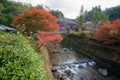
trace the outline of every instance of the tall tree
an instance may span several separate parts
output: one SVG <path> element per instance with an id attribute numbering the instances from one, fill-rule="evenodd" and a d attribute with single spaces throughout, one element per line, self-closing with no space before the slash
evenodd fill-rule
<path id="1" fill-rule="evenodd" d="M 96 24 L 100 23 L 101 19 L 100 13 L 95 9 L 93 11 L 92 22 Z"/>
<path id="2" fill-rule="evenodd" d="M 59 25 L 57 23 L 57 18 L 47 11 L 43 9 L 39 9 L 35 8 L 36 9 L 27 10 L 20 14 L 16 16 L 16 17 L 13 21 L 13 26 L 17 28 L 17 27 L 19 28 L 23 28 L 20 26 L 23 26 L 24 24 L 25 28 L 24 27 L 25 31 L 35 31 L 33 32 L 37 31 L 38 33 L 38 38 L 37 36 L 38 40 L 38 45 L 39 43 L 41 48 L 41 45 L 44 45 L 50 42 L 58 42 L 62 40 L 62 36 L 60 35 L 58 31 L 59 31 Z"/>
<path id="3" fill-rule="evenodd" d="M 84 10 L 83 4 L 81 7 L 80 14 L 77 18 L 78 26 L 79 28 L 83 26 L 83 23 L 85 23 L 85 19 Z"/>
<path id="4" fill-rule="evenodd" d="M 108 23 L 109 21 L 109 15 L 104 11 L 100 14 L 102 14 L 101 17 L 101 23 Z"/>

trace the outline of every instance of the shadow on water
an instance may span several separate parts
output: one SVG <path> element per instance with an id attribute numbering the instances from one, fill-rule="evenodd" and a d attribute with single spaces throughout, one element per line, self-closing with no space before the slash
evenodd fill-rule
<path id="1" fill-rule="evenodd" d="M 61 48 L 60 54 L 59 57 L 58 65 L 54 66 L 52 70 L 54 77 L 58 80 L 120 80 L 117 77 L 107 71 L 108 70 L 100 67 L 99 68 L 97 63 L 96 65 L 96 63 L 93 59 L 89 59 L 86 57 L 80 54 L 77 54 L 75 51 L 70 48 L 71 49 L 65 48 Z"/>

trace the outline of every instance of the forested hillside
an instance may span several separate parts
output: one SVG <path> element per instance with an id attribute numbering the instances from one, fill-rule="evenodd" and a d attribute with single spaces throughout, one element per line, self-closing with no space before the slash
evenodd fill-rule
<path id="1" fill-rule="evenodd" d="M 33 6 L 30 5 L 21 3 L 16 3 L 11 1 L 5 0 L 0 0 L 0 24 L 8 26 L 11 26 L 12 21 L 15 16 L 23 11 L 23 10 L 28 9 Z"/>
<path id="2" fill-rule="evenodd" d="M 17 2 L 6 0 L 0 0 L 0 25 L 1 25 L 11 26 L 11 24 L 16 15 L 20 13 L 25 10 L 35 8 L 43 9 L 43 6 L 41 5 L 32 6 L 31 4 L 27 4 L 19 2 Z M 49 11 L 55 16 L 58 18 L 63 18 L 64 16 L 62 12 L 54 10 Z"/>
<path id="3" fill-rule="evenodd" d="M 81 22 L 82 23 L 86 21 L 90 21 L 97 24 L 100 24 L 104 22 L 111 22 L 119 18 L 120 18 L 120 14 L 119 16 L 120 12 L 120 6 L 113 7 L 109 8 L 107 8 L 104 10 L 101 9 L 101 6 L 95 6 L 97 7 L 93 7 L 92 10 L 88 11 L 84 11 L 84 7 L 81 7 L 80 14 L 77 18 L 78 19 L 78 23 L 79 21 L 81 26 Z"/>
<path id="4" fill-rule="evenodd" d="M 109 20 L 112 21 L 116 19 L 120 18 L 120 6 L 116 6 L 116 7 L 109 8 L 104 11 L 109 15 Z"/>

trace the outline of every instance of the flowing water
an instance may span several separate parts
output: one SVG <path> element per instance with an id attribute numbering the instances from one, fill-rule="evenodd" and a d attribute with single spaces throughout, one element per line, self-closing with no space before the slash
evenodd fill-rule
<path id="1" fill-rule="evenodd" d="M 101 67 L 97 68 L 95 67 L 98 66 L 94 60 L 93 59 L 89 59 L 84 56 L 79 54 L 80 53 L 77 53 L 71 49 L 66 48 L 62 48 L 60 53 L 60 57 L 58 63 L 58 65 L 53 67 L 52 71 L 54 75 L 54 77 L 58 80 L 120 80 L 117 77 L 111 74 L 106 70 L 108 69 L 100 68 Z"/>

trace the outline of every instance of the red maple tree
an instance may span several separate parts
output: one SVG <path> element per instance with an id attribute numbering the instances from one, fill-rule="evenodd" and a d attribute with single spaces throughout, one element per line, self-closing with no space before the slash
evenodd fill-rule
<path id="1" fill-rule="evenodd" d="M 38 35 L 38 44 L 46 44 L 50 42 L 58 42 L 62 40 L 62 36 L 60 35 L 58 31 L 59 31 L 59 25 L 57 23 L 57 18 L 47 11 L 43 9 L 38 9 L 34 8 L 36 9 L 27 10 L 20 14 L 16 16 L 15 20 L 14 18 L 12 25 L 13 23 L 13 26 L 17 27 L 17 25 L 21 25 L 19 27 L 24 25 L 25 27 L 25 31 L 35 31 L 33 32 L 37 31 Z"/>
<path id="2" fill-rule="evenodd" d="M 111 44 L 115 43 L 120 42 L 120 19 L 118 19 L 114 21 L 113 22 L 112 24 L 104 23 L 101 27 L 96 30 L 94 38 L 95 39 L 104 43 L 105 44 Z"/>
<path id="3" fill-rule="evenodd" d="M 25 31 L 35 31 L 39 30 L 46 31 L 57 30 L 59 28 L 57 23 L 57 18 L 47 11 L 43 9 L 39 9 L 36 8 L 29 10 L 26 10 L 20 14 L 19 13 L 13 21 L 12 25 L 15 27 L 17 27 L 17 25 L 22 26 L 24 25 L 25 27 Z"/>

